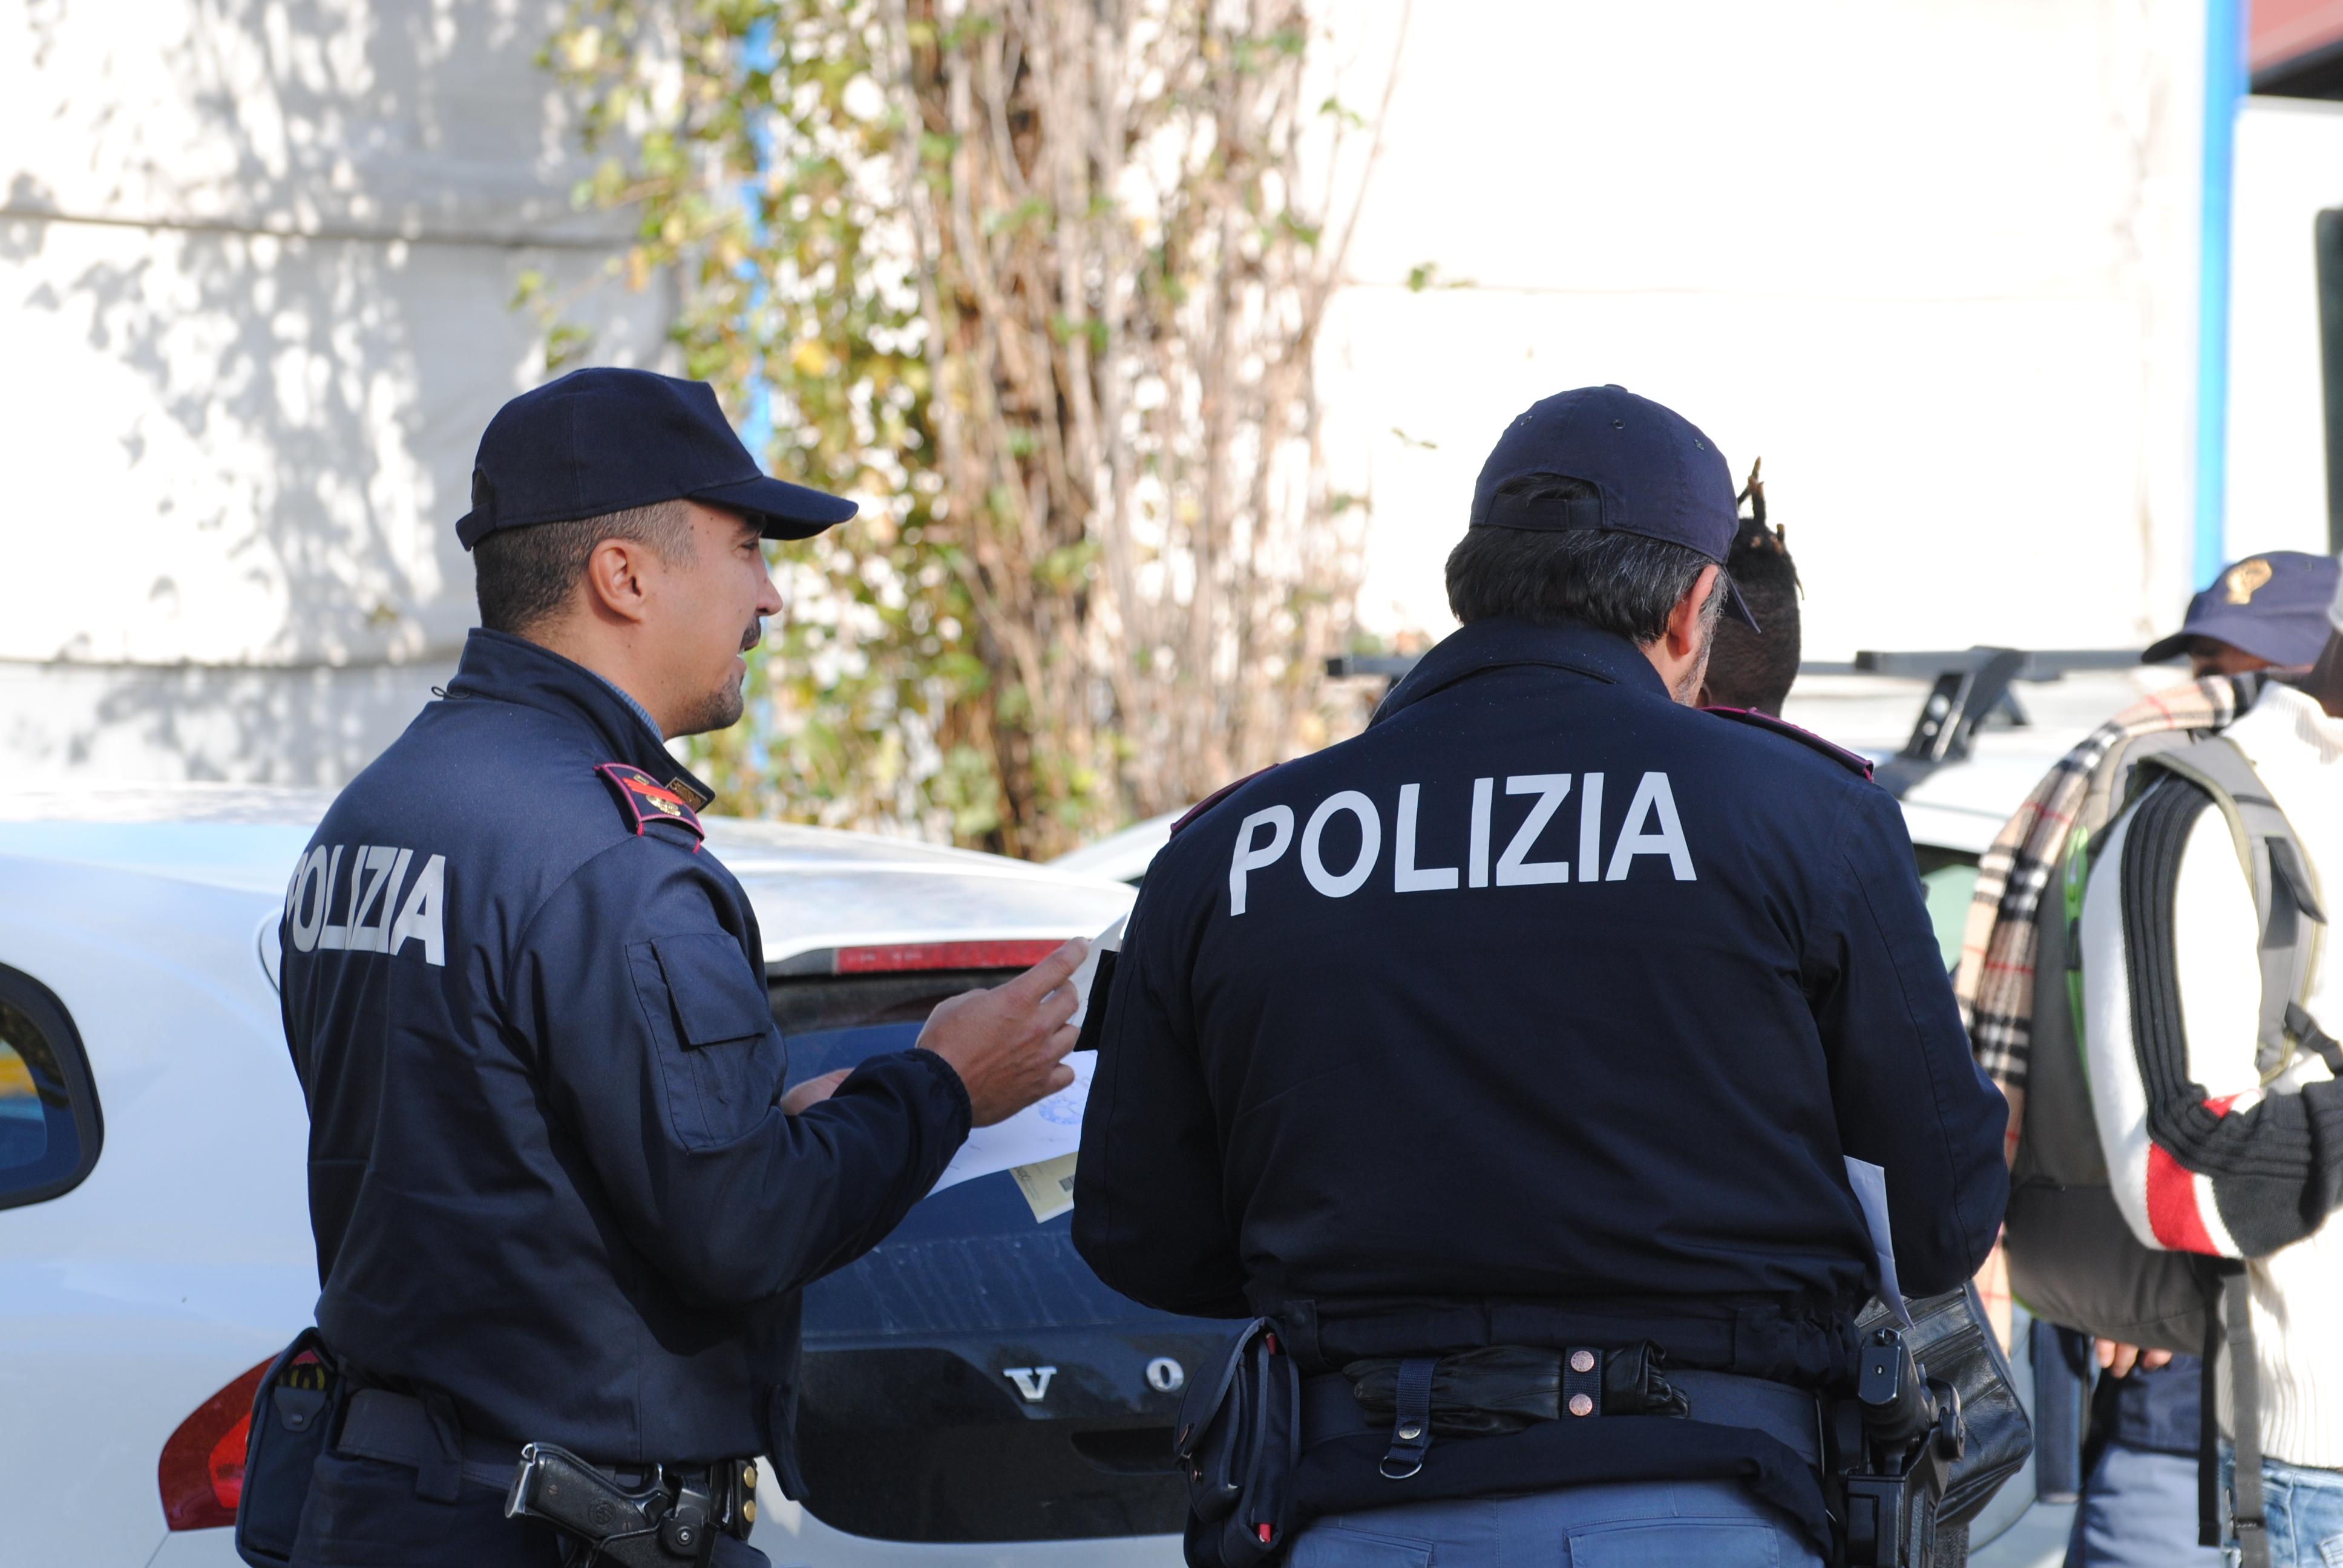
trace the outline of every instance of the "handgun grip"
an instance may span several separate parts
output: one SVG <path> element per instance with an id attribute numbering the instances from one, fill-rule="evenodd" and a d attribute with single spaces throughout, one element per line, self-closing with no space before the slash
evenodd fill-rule
<path id="1" fill-rule="evenodd" d="M 587 1462 L 554 1444 L 534 1443 L 525 1448 L 506 1503 L 507 1517 L 527 1515 L 540 1518 L 590 1543 L 656 1529 L 641 1504 Z"/>

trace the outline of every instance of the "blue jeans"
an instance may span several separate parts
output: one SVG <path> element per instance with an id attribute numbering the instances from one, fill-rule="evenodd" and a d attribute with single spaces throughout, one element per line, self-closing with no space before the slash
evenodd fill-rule
<path id="1" fill-rule="evenodd" d="M 1558 1568 L 1820 1568 L 1822 1557 L 1794 1522 L 1730 1482 L 1680 1482 L 1590 1485 L 1523 1496 L 1433 1502 L 1330 1516 L 1315 1522 L 1295 1537 L 1289 1568 L 1513 1568 L 1523 1563 Z"/>
<path id="2" fill-rule="evenodd" d="M 2109 1442 L 2086 1482 L 2074 1521 L 2065 1568 L 2219 1568 L 2221 1552 L 2197 1545 L 2197 1463 L 2195 1457 Z"/>
<path id="3" fill-rule="evenodd" d="M 2343 1568 L 2343 1472 L 2309 1468 L 2266 1458 L 2263 1464 L 2265 1517 L 2271 1568 Z M 2234 1485 L 2234 1461 L 2227 1442 L 2222 1444 L 2221 1473 L 2225 1491 Z"/>

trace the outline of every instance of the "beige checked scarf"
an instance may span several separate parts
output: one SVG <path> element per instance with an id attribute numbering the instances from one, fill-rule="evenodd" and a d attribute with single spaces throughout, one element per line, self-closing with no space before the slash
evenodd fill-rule
<path id="1" fill-rule="evenodd" d="M 2215 676 L 2179 684 L 2144 699 L 2101 726 L 2054 766 L 2009 819 L 1981 859 L 1954 986 L 1976 1059 L 2010 1101 L 2006 1149 L 2014 1156 L 2020 1130 L 2030 1048 L 2038 928 L 2046 895 L 2058 876 L 2094 775 L 2119 744 L 2158 730 L 2218 730 L 2252 704 L 2262 678 Z M 2093 832 L 2105 824 L 2084 823 Z"/>

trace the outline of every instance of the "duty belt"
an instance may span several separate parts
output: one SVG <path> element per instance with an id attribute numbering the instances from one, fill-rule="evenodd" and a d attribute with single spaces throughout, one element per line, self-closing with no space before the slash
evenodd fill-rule
<path id="1" fill-rule="evenodd" d="M 1519 1347 L 1494 1347 L 1450 1357 L 1353 1362 L 1341 1372 L 1305 1379 L 1301 1395 L 1304 1447 L 1359 1433 L 1388 1432 L 1390 1441 L 1381 1469 L 1389 1479 L 1406 1479 L 1420 1470 L 1435 1434 L 1474 1436 L 1517 1431 L 1544 1420 L 1575 1421 L 1621 1415 L 1663 1415 L 1760 1432 L 1784 1444 L 1819 1474 L 1825 1462 L 1820 1406 L 1814 1392 L 1785 1383 L 1725 1372 L 1671 1368 L 1662 1372 L 1650 1347 L 1606 1351 L 1583 1346 L 1550 1352 Z"/>
<path id="2" fill-rule="evenodd" d="M 467 1432 L 458 1434 L 460 1458 L 447 1452 L 427 1405 L 413 1397 L 379 1388 L 361 1388 L 353 1392 L 335 1452 L 401 1465 L 426 1473 L 452 1468 L 462 1479 L 504 1493 L 511 1486 L 524 1457 L 524 1445 Z M 705 1490 L 713 1503 L 709 1525 L 738 1539 L 747 1541 L 755 1518 L 756 1462 L 751 1458 L 689 1465 L 588 1466 L 616 1487 L 631 1492 L 654 1483 L 672 1491 L 684 1486 Z"/>

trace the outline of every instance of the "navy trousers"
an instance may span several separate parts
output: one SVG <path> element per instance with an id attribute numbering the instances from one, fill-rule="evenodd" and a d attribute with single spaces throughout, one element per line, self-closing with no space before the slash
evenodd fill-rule
<path id="1" fill-rule="evenodd" d="M 453 1503 L 432 1502 L 417 1496 L 415 1471 L 386 1462 L 328 1453 L 316 1466 L 293 1557 L 294 1568 L 565 1568 L 560 1542 L 551 1527 L 537 1521 L 505 1517 L 503 1492 L 468 1482 Z M 770 1568 L 764 1553 L 728 1535 L 717 1535 L 713 1556 L 714 1568 Z"/>

